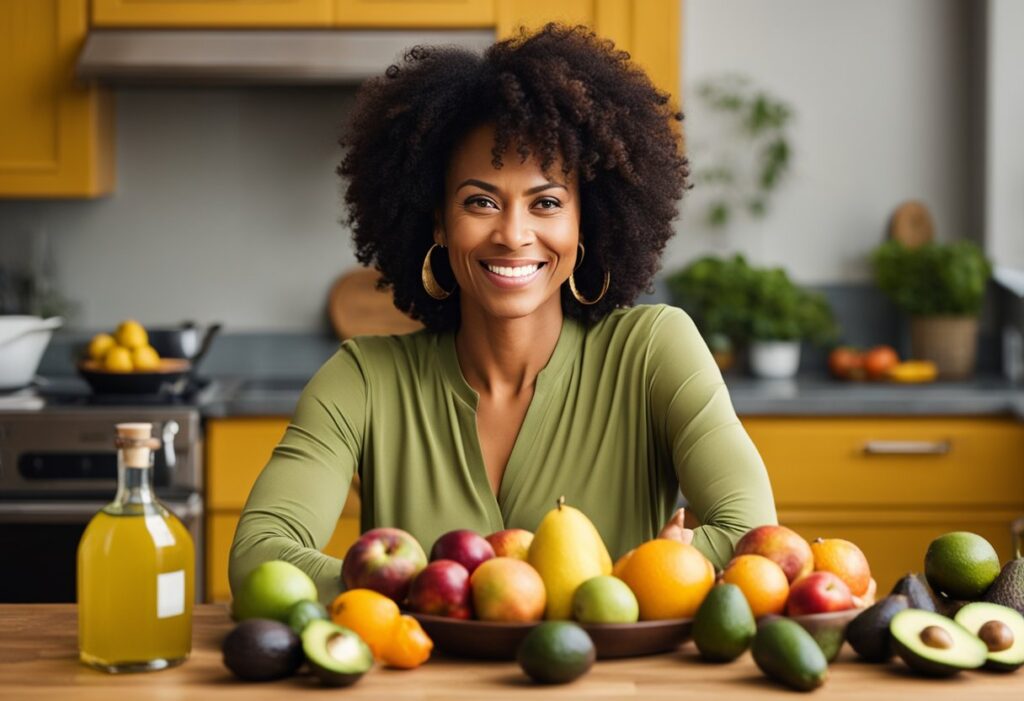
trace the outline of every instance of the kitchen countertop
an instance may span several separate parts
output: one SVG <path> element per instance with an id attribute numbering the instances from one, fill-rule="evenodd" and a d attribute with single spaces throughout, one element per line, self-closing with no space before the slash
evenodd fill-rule
<path id="1" fill-rule="evenodd" d="M 895 415 L 899 416 L 1006 415 L 1024 419 L 1024 386 L 1012 384 L 997 376 L 982 377 L 962 382 L 940 382 L 916 385 L 836 381 L 820 375 L 802 376 L 792 380 L 762 380 L 736 375 L 726 375 L 726 381 L 737 413 L 742 416 L 774 415 L 805 416 L 862 416 Z M 203 408 L 203 415 L 216 418 L 234 416 L 291 416 L 305 381 L 296 379 L 223 380 L 223 387 Z"/>
<path id="2" fill-rule="evenodd" d="M 180 667 L 153 673 L 110 675 L 82 666 L 77 659 L 76 605 L 70 604 L 0 604 L 0 686 L 6 699 L 74 699 L 78 701 L 109 701 L 113 698 L 208 699 L 241 699 L 259 701 L 310 694 L 310 698 L 380 699 L 548 699 L 628 698 L 647 699 L 701 699 L 796 698 L 797 694 L 770 681 L 758 671 L 748 653 L 732 664 L 713 665 L 700 662 L 693 644 L 687 644 L 677 653 L 634 659 L 598 662 L 589 674 L 569 685 L 537 687 L 528 681 L 514 662 L 473 662 L 436 658 L 414 672 L 375 668 L 353 687 L 337 690 L 323 688 L 305 674 L 277 682 L 257 684 L 236 681 L 221 663 L 220 642 L 233 625 L 221 605 L 198 605 L 194 617 L 192 657 Z M 857 662 L 847 646 L 830 669 L 830 680 L 813 694 L 813 698 L 882 701 L 889 699 L 1020 699 L 1024 683 L 1024 672 L 1006 675 L 971 671 L 949 679 L 936 680 L 913 676 L 901 663 L 870 665 Z"/>

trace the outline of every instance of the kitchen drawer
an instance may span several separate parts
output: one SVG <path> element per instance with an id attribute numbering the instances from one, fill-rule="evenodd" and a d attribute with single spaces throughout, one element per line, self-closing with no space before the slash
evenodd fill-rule
<path id="1" fill-rule="evenodd" d="M 487 27 L 495 25 L 495 0 L 334 0 L 334 22 L 337 27 L 420 28 Z"/>
<path id="2" fill-rule="evenodd" d="M 92 0 L 92 24 L 97 27 L 255 27 L 272 28 L 295 27 L 328 27 L 331 23 L 333 11 L 332 0 Z"/>
<path id="3" fill-rule="evenodd" d="M 962 507 L 967 506 L 1016 508 L 1024 512 L 1024 424 L 1008 419 L 930 418 L 750 418 L 742 421 L 766 463 L 778 508 L 857 505 L 876 507 L 899 506 Z"/>
<path id="4" fill-rule="evenodd" d="M 798 532 L 809 541 L 817 537 L 846 539 L 858 545 L 867 556 L 881 596 L 889 592 L 898 579 L 909 572 L 923 572 L 925 554 L 930 541 L 949 531 L 970 531 L 985 537 L 995 548 L 1002 564 L 1013 558 L 1013 541 L 1010 524 L 1023 514 L 1016 510 L 904 510 L 846 509 L 824 510 L 779 509 L 779 522 Z"/>
<path id="5" fill-rule="evenodd" d="M 230 601 L 231 595 L 228 574 L 228 565 L 231 546 L 240 515 L 240 511 L 234 512 L 207 514 L 206 567 L 206 594 L 208 602 Z M 360 534 L 359 517 L 346 514 L 340 518 L 329 543 L 324 548 L 322 552 L 341 559 Z"/>

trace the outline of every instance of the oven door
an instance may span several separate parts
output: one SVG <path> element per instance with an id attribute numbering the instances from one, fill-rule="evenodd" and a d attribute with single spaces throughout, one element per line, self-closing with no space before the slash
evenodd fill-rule
<path id="1" fill-rule="evenodd" d="M 77 546 L 88 523 L 109 501 L 69 500 L 0 500 L 0 561 L 7 563 L 4 576 L 0 578 L 0 603 L 43 603 L 76 602 L 76 584 Z M 160 502 L 178 517 L 192 536 L 196 553 L 195 582 L 196 602 L 202 602 L 203 569 L 203 508 L 201 495 L 194 493 L 181 498 L 161 498 Z"/>

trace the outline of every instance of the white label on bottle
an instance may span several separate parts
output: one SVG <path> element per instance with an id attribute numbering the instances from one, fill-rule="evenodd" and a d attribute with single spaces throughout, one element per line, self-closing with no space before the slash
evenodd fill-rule
<path id="1" fill-rule="evenodd" d="M 145 515 L 145 520 L 146 526 L 152 537 L 155 545 L 159 548 L 171 546 L 175 544 L 175 539 L 164 518 L 157 514 Z"/>
<path id="2" fill-rule="evenodd" d="M 184 569 L 172 572 L 157 574 L 157 618 L 167 618 L 183 614 L 185 610 L 185 574 Z"/>

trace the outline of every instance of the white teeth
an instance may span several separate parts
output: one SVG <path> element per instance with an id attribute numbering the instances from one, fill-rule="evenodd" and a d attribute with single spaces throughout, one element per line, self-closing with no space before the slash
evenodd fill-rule
<path id="1" fill-rule="evenodd" d="M 536 264 L 512 267 L 500 266 L 494 266 L 489 264 L 485 264 L 488 270 L 495 274 L 505 277 L 513 278 L 517 278 L 531 275 L 537 271 L 540 266 Z"/>

